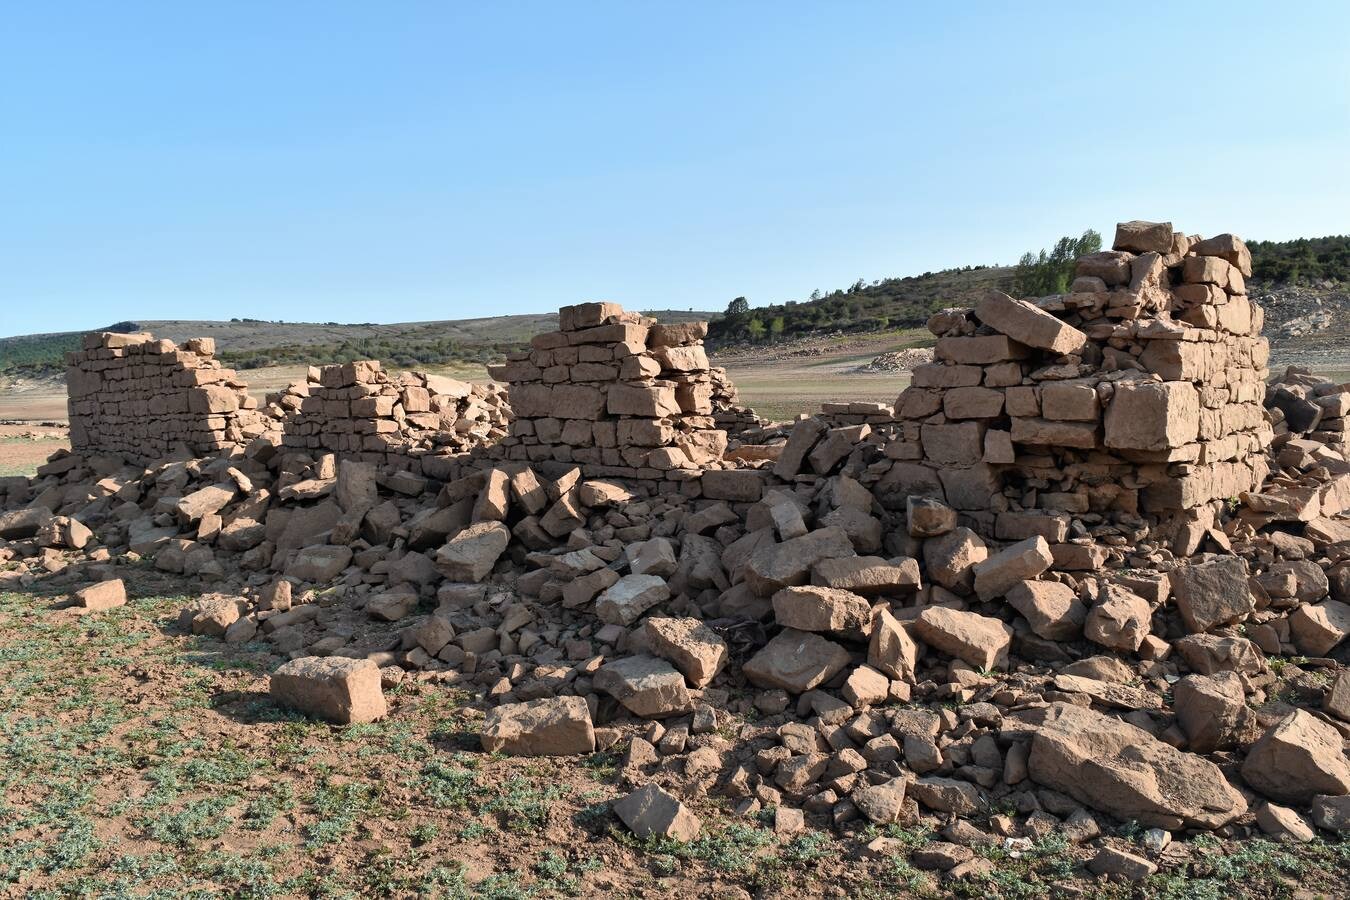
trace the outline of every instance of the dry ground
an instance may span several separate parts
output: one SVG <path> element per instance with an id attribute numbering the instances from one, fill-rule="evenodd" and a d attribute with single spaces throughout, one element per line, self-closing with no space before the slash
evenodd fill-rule
<path id="1" fill-rule="evenodd" d="M 620 792 L 614 751 L 565 760 L 508 758 L 481 752 L 477 737 L 482 711 L 454 687 L 411 680 L 390 691 L 391 715 L 378 724 L 338 727 L 307 720 L 270 702 L 266 674 L 281 662 L 263 643 L 233 647 L 177 629 L 177 609 L 200 588 L 138 565 L 119 566 L 133 597 L 128 607 L 94 615 L 58 608 L 64 596 L 54 582 L 0 591 L 0 895 L 19 897 L 432 897 L 510 900 L 539 897 L 1030 897 L 1057 896 L 1193 898 L 1341 896 L 1350 867 L 1350 845 L 1319 842 L 1296 849 L 1258 840 L 1234 845 L 1203 836 L 1176 846 L 1171 869 L 1134 887 L 1092 880 L 1080 866 L 1093 851 L 1051 838 L 1019 851 L 985 847 L 992 875 L 953 882 L 913 868 L 907 851 L 936 837 L 924 827 L 859 828 L 843 837 L 816 831 L 779 839 L 761 818 L 739 819 L 716 797 L 695 801 L 704 835 L 690 845 L 636 840 L 607 809 Z M 878 835 L 896 838 L 893 854 L 870 856 L 863 846 Z"/>

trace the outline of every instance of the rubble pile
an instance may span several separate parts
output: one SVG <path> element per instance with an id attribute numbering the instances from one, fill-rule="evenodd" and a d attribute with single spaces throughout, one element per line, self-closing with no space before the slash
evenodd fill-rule
<path id="1" fill-rule="evenodd" d="M 738 389 L 723 367 L 712 367 L 709 371 L 712 387 L 712 405 L 715 429 L 727 432 L 730 447 L 739 443 L 739 439 L 748 433 L 757 434 L 771 423 L 757 415 L 753 409 L 741 405 Z"/>
<path id="2" fill-rule="evenodd" d="M 382 693 L 402 681 L 455 685 L 482 714 L 482 748 L 513 755 L 618 754 L 614 815 L 637 835 L 693 840 L 713 797 L 789 836 L 809 826 L 848 833 L 897 822 L 933 836 L 923 847 L 899 846 L 914 864 L 956 877 L 981 871 L 980 846 L 1025 847 L 1052 836 L 1076 848 L 1090 873 L 1138 879 L 1178 860 L 1172 838 L 1196 831 L 1297 841 L 1350 829 L 1350 515 L 1350 467 L 1336 423 L 1350 402 L 1348 391 L 1293 369 L 1265 390 L 1259 310 L 1240 314 L 1241 241 L 1179 239 L 1169 227 L 1127 223 L 1110 251 L 1081 266 L 1075 293 L 1030 304 L 999 296 L 938 318 L 940 362 L 897 405 L 841 404 L 733 450 L 658 468 L 713 423 L 697 391 L 685 409 L 679 387 L 711 386 L 696 327 L 669 334 L 606 303 L 564 309 L 563 328 L 505 367 L 517 420 L 500 444 L 471 451 L 448 477 L 261 440 L 206 458 L 140 466 L 112 456 L 58 455 L 32 479 L 0 479 L 0 579 L 80 589 L 117 580 L 133 554 L 198 580 L 203 592 L 179 617 L 182 629 L 234 643 L 267 641 L 278 658 L 272 689 L 276 701 L 339 723 L 400 716 L 400 697 Z M 82 598 L 90 614 L 125 595 L 112 588 Z M 937 395 L 940 407 L 916 419 L 910 406 Z M 1126 821 L 1147 829 L 1138 843 L 1119 836 Z M 985 457 L 1000 432 L 1012 455 Z M 1037 444 L 1043 431 L 1083 437 Z M 1153 538 L 1173 517 L 1170 547 Z M 870 851 L 897 839 L 866 834 Z M 1227 478 L 1233 494 L 1209 496 Z"/>
<path id="3" fill-rule="evenodd" d="M 156 340 L 150 333 L 122 334 L 106 332 L 86 334 L 82 350 L 66 353 L 70 440 L 75 452 L 118 453 L 146 462 L 179 454 L 206 455 L 232 448 L 262 434 L 265 429 L 255 400 L 247 394 L 246 385 L 214 359 L 214 339 L 197 337 L 179 348 L 170 340 Z"/>
<path id="4" fill-rule="evenodd" d="M 284 447 L 318 452 L 327 451 L 351 458 L 421 473 L 425 467 L 445 471 L 446 457 L 501 440 L 509 427 L 510 409 L 504 392 L 496 385 L 477 385 L 442 376 L 418 372 L 386 373 L 378 361 L 365 360 L 344 364 L 310 368 L 306 381 L 293 383 L 282 392 L 267 396 L 267 411 L 280 422 Z"/>
<path id="5" fill-rule="evenodd" d="M 1170 223 L 1127 222 L 1118 226 L 1114 248 L 1080 258 L 1070 293 L 1025 301 L 992 291 L 973 309 L 949 309 L 930 318 L 929 328 L 938 338 L 935 363 L 915 367 L 912 382 L 896 402 L 901 441 L 889 443 L 885 453 L 896 462 L 883 477 L 883 492 L 898 495 L 922 494 L 947 501 L 979 534 L 1004 540 L 1040 535 L 1053 545 L 1094 537 L 1137 544 L 1152 532 L 1189 556 L 1201 534 L 1216 523 L 1222 502 L 1262 483 L 1270 428 L 1261 411 L 1269 344 L 1260 336 L 1263 312 L 1246 298 L 1244 277 L 1250 274 L 1250 253 L 1231 233 L 1205 240 L 1173 231 Z"/>
<path id="6" fill-rule="evenodd" d="M 580 464 L 586 475 L 670 482 L 675 489 L 690 471 L 719 462 L 726 447 L 727 433 L 714 427 L 714 381 L 703 344 L 707 323 L 661 324 L 610 303 L 584 303 L 559 310 L 560 330 L 533 337 L 530 350 L 512 355 L 504 365 L 488 368 L 494 378 L 508 382 L 514 417 L 510 435 L 495 446 L 493 455 L 499 459 Z"/>

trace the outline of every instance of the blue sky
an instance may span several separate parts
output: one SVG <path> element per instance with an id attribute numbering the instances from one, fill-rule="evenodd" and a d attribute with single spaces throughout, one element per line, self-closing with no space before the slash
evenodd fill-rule
<path id="1" fill-rule="evenodd" d="M 805 298 L 813 289 L 970 263 L 1008 262 L 1065 234 L 1130 218 L 1166 218 L 1188 231 L 1279 239 L 1350 231 L 1350 3 L 1037 4 L 559 3 L 132 3 L 8 4 L 0 37 L 0 335 L 97 327 L 119 319 L 250 317 L 294 321 L 410 321 L 542 311 L 586 299 L 613 299 L 633 308 L 721 309 L 737 294 L 759 303 Z"/>

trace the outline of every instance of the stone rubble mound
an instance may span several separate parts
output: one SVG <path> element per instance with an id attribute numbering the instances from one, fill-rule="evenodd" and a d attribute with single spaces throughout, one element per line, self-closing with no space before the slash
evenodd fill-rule
<path id="1" fill-rule="evenodd" d="M 1259 313 L 1241 295 L 1246 250 L 1238 238 L 1190 239 L 1159 223 L 1122 224 L 1113 250 L 1084 259 L 1072 294 L 1029 302 L 1000 295 L 937 317 L 938 359 L 895 406 L 838 403 L 729 452 L 709 410 L 713 380 L 694 326 L 657 326 L 605 303 L 563 309 L 562 328 L 505 366 L 515 418 L 509 438 L 465 452 L 441 476 L 343 452 L 257 440 L 210 456 L 142 464 L 116 453 L 57 454 L 33 479 L 0 478 L 0 579 L 76 590 L 124 576 L 135 559 L 197 580 L 203 594 L 181 613 L 180 627 L 230 643 L 266 641 L 282 660 L 272 687 L 277 700 L 341 723 L 399 711 L 397 700 L 372 695 L 371 666 L 385 690 L 404 681 L 453 686 L 475 698 L 484 749 L 518 755 L 616 754 L 622 794 L 614 813 L 639 835 L 692 840 L 711 797 L 790 834 L 807 826 L 847 831 L 866 824 L 924 825 L 944 837 L 912 857 L 959 875 L 977 861 L 972 846 L 1058 837 L 1095 848 L 1089 869 L 1131 879 L 1155 871 L 1173 832 L 1212 830 L 1234 839 L 1263 833 L 1294 841 L 1350 828 L 1350 516 L 1350 464 L 1339 425 L 1350 391 L 1294 369 L 1266 388 Z M 1150 827 L 1149 850 L 1108 837 L 1124 821 Z"/>

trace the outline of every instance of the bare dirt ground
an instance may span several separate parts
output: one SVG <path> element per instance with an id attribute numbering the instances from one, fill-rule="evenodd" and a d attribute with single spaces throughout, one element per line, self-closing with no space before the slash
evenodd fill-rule
<path id="1" fill-rule="evenodd" d="M 566 759 L 505 757 L 483 753 L 478 740 L 483 711 L 453 686 L 411 676 L 388 690 L 391 715 L 375 724 L 340 727 L 315 722 L 275 705 L 267 694 L 267 674 L 283 661 L 266 642 L 232 647 L 215 638 L 187 634 L 177 626 L 178 609 L 207 586 L 157 572 L 144 563 L 117 563 L 132 600 L 124 608 L 86 615 L 60 606 L 84 563 L 71 554 L 71 569 L 23 586 L 0 570 L 0 861 L 0 895 L 18 897 L 432 897 L 492 900 L 562 897 L 704 898 L 1087 897 L 1127 898 L 1313 897 L 1343 895 L 1350 844 L 1322 842 L 1293 846 L 1258 840 L 1228 843 L 1207 835 L 1173 842 L 1163 872 L 1133 886 L 1086 876 L 1081 863 L 1095 851 L 1052 837 L 1030 844 L 979 848 L 991 866 L 981 875 L 953 880 L 914 867 L 910 852 L 938 838 L 929 824 L 777 836 L 770 815 L 736 817 L 722 797 L 694 799 L 704 832 L 691 844 L 635 839 L 615 818 L 607 804 L 624 793 L 616 750 Z"/>

